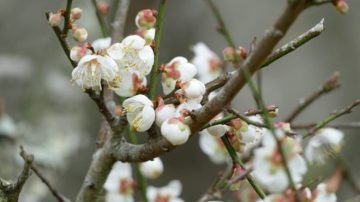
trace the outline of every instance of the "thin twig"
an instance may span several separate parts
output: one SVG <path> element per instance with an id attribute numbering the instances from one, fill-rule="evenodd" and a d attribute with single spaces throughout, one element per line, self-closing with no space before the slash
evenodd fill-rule
<path id="1" fill-rule="evenodd" d="M 309 132 L 304 135 L 303 137 L 304 139 L 309 137 L 313 135 L 320 129 L 324 127 L 331 122 L 344 115 L 351 113 L 353 109 L 359 105 L 360 105 L 360 99 L 358 99 L 349 106 L 348 107 L 344 109 L 339 112 L 335 112 L 330 115 L 323 120 L 317 123 L 314 127 L 310 128 Z"/>
<path id="2" fill-rule="evenodd" d="M 239 118 L 248 124 L 253 125 L 259 127 L 266 128 L 268 127 L 264 124 L 254 121 L 253 121 L 245 116 L 239 113 L 236 109 L 232 108 L 227 108 L 227 111 L 231 113 L 237 117 L 238 118 Z"/>
<path id="3" fill-rule="evenodd" d="M 161 33 L 163 25 L 165 10 L 167 0 L 161 0 L 158 11 L 157 19 L 156 24 L 155 43 L 154 52 L 154 62 L 150 75 L 149 94 L 149 99 L 154 99 L 156 95 L 157 85 L 158 75 L 159 71 L 158 67 L 159 59 L 159 51 L 160 47 Z"/>
<path id="4" fill-rule="evenodd" d="M 62 32 L 60 28 L 61 27 L 56 26 L 52 26 L 52 28 L 62 47 L 62 48 L 68 59 L 71 63 L 74 69 L 77 65 L 77 63 L 75 61 L 71 60 L 70 55 L 70 48 L 65 36 L 64 38 L 62 35 Z M 46 14 L 46 18 L 48 21 L 49 17 L 49 12 L 47 12 Z"/>
<path id="5" fill-rule="evenodd" d="M 61 36 L 64 40 L 67 36 L 68 32 L 71 27 L 70 22 L 70 17 L 72 4 L 73 0 L 67 0 L 66 9 L 64 15 L 64 25 L 61 35 Z"/>
<path id="6" fill-rule="evenodd" d="M 346 123 L 331 123 L 326 126 L 328 127 L 342 129 L 360 129 L 360 122 L 348 122 Z M 317 123 L 310 123 L 308 124 L 300 124 L 292 125 L 291 128 L 296 130 L 297 129 L 302 129 L 307 130 L 315 126 L 316 126 Z"/>
<path id="7" fill-rule="evenodd" d="M 123 37 L 124 33 L 126 20 L 128 11 L 130 5 L 130 1 L 128 0 L 117 0 L 116 6 L 115 9 L 116 9 L 113 21 L 111 24 L 111 28 L 112 28 L 111 34 L 112 42 L 116 42 L 120 41 Z"/>
<path id="8" fill-rule="evenodd" d="M 243 172 L 247 172 L 247 170 L 245 166 L 241 160 L 238 156 L 235 150 L 232 146 L 226 135 L 222 135 L 221 139 L 225 146 L 233 162 L 233 164 L 237 164 L 245 171 Z M 260 198 L 263 199 L 267 196 L 266 195 L 262 189 L 260 187 L 254 180 L 252 176 L 248 173 L 246 175 L 246 179 L 247 179 L 249 183 L 253 188 Z"/>
<path id="9" fill-rule="evenodd" d="M 332 74 L 332 75 L 319 89 L 314 92 L 309 96 L 302 101 L 300 103 L 284 120 L 284 122 L 291 122 L 302 112 L 309 106 L 323 95 L 333 91 L 334 90 L 338 88 L 339 88 L 340 85 L 338 81 L 339 77 L 339 73 L 337 72 L 336 72 Z"/>
<path id="10" fill-rule="evenodd" d="M 102 15 L 99 11 L 99 9 L 98 9 L 96 0 L 91 0 L 93 6 L 96 12 L 96 16 L 99 23 L 99 24 L 101 31 L 103 37 L 108 37 L 109 35 L 109 33 L 104 19 Z"/>
<path id="11" fill-rule="evenodd" d="M 39 178 L 48 188 L 52 194 L 57 200 L 57 201 L 62 202 L 70 202 L 70 200 L 68 199 L 56 190 L 45 177 L 41 173 L 33 164 L 31 167 L 32 170 Z"/>

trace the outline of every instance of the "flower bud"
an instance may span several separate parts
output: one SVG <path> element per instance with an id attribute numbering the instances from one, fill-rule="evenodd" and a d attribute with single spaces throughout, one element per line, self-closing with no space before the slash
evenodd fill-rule
<path id="1" fill-rule="evenodd" d="M 213 136 L 216 137 L 221 137 L 227 132 L 231 129 L 230 128 L 229 126 L 220 124 L 221 125 L 210 126 L 212 127 L 207 128 L 208 133 Z"/>
<path id="2" fill-rule="evenodd" d="M 152 179 L 158 178 L 163 172 L 164 168 L 163 164 L 160 158 L 158 157 L 154 159 L 140 164 L 139 168 L 141 173 L 147 178 Z"/>
<path id="3" fill-rule="evenodd" d="M 236 58 L 236 54 L 235 56 L 236 52 L 235 49 L 231 47 L 226 47 L 225 50 L 224 48 L 222 53 L 223 53 L 224 60 L 230 62 L 234 62 Z"/>
<path id="4" fill-rule="evenodd" d="M 61 13 L 59 12 L 55 12 L 57 13 L 50 13 L 49 16 L 49 20 L 48 20 L 50 25 L 53 27 L 58 26 L 60 25 L 62 18 Z"/>
<path id="5" fill-rule="evenodd" d="M 82 14 L 82 9 L 78 8 L 75 8 L 71 9 L 71 18 L 72 20 L 76 20 L 80 19 L 80 18 Z"/>
<path id="6" fill-rule="evenodd" d="M 334 1 L 333 2 L 334 6 L 335 5 L 336 10 L 342 14 L 346 14 L 348 12 L 349 8 L 348 4 L 347 4 L 346 0 L 336 0 Z"/>
<path id="7" fill-rule="evenodd" d="M 182 84 L 181 89 L 183 90 L 184 94 L 187 98 L 194 99 L 198 98 L 204 95 L 206 90 L 206 88 L 204 84 L 203 83 L 196 79 L 193 79 L 189 81 Z"/>
<path id="8" fill-rule="evenodd" d="M 173 104 L 169 104 L 165 105 L 161 105 L 157 107 L 155 113 L 156 111 L 156 124 L 159 126 L 161 126 L 163 122 L 172 117 L 175 115 L 176 108 L 175 107 Z"/>
<path id="9" fill-rule="evenodd" d="M 101 1 L 103 2 L 98 2 L 97 5 L 97 9 L 100 14 L 104 16 L 106 16 L 109 12 L 109 4 L 105 2 Z"/>
<path id="10" fill-rule="evenodd" d="M 165 121 L 161 126 L 161 134 L 173 145 L 179 145 L 183 144 L 187 141 L 189 137 L 191 132 L 189 126 L 184 123 L 184 119 L 181 117 L 174 117 Z"/>
<path id="11" fill-rule="evenodd" d="M 77 46 L 72 47 L 70 53 L 70 57 L 73 61 L 77 62 L 80 61 L 81 58 L 86 55 L 87 51 L 87 48 L 84 46 L 77 45 Z"/>
<path id="12" fill-rule="evenodd" d="M 154 27 L 156 23 L 156 12 L 152 11 L 154 10 L 147 9 L 143 9 L 145 10 L 141 10 L 137 15 L 135 19 L 135 22 L 138 28 L 141 29 L 149 29 Z"/>
<path id="13" fill-rule="evenodd" d="M 85 41 L 87 39 L 88 35 L 87 30 L 84 28 L 77 28 L 73 29 L 73 37 L 76 41 L 81 42 Z"/>

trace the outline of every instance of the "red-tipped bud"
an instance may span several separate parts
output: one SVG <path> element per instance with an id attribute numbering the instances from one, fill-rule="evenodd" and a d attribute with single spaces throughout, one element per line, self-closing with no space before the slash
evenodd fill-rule
<path id="1" fill-rule="evenodd" d="M 141 29 L 149 29 L 154 27 L 156 23 L 156 18 L 157 12 L 153 10 L 147 9 L 143 9 L 145 10 L 141 10 L 137 15 L 135 19 L 135 22 L 138 28 Z"/>
<path id="2" fill-rule="evenodd" d="M 337 11 L 341 13 L 341 14 L 345 14 L 349 11 L 349 7 L 346 1 L 347 0 L 334 0 L 333 3 Z"/>
<path id="3" fill-rule="evenodd" d="M 82 9 L 78 8 L 75 8 L 71 9 L 71 19 L 75 21 L 76 20 L 80 19 L 80 18 L 82 14 Z"/>
<path id="4" fill-rule="evenodd" d="M 103 2 L 98 2 L 97 5 L 97 9 L 100 14 L 104 16 L 108 15 L 110 8 L 109 9 L 109 4 L 106 2 L 105 2 L 101 1 Z"/>
<path id="5" fill-rule="evenodd" d="M 61 12 L 57 12 L 55 13 L 50 13 L 49 16 L 49 23 L 52 27 L 59 26 L 62 20 L 62 17 Z"/>

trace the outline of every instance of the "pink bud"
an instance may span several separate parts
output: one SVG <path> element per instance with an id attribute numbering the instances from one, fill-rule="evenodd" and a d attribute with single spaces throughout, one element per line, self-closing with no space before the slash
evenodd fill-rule
<path id="1" fill-rule="evenodd" d="M 227 48 L 223 49 L 223 54 L 224 60 L 230 62 L 234 62 L 235 60 L 235 52 L 236 52 L 234 48 L 230 47 L 225 47 Z"/>
<path id="2" fill-rule="evenodd" d="M 61 13 L 59 12 L 55 13 L 50 13 L 49 16 L 49 23 L 52 27 L 59 26 L 61 22 L 62 18 Z"/>
<path id="3" fill-rule="evenodd" d="M 80 19 L 80 18 L 82 14 L 82 9 L 78 8 L 75 8 L 71 9 L 71 18 L 72 20 L 76 20 Z"/>
<path id="4" fill-rule="evenodd" d="M 139 29 L 149 29 L 155 26 L 156 22 L 156 12 L 152 10 L 148 9 L 143 9 L 145 10 L 141 10 L 137 15 L 135 21 L 136 24 Z"/>
<path id="5" fill-rule="evenodd" d="M 99 2 L 98 4 L 97 2 L 97 7 L 98 11 L 101 15 L 106 16 L 109 12 L 109 4 L 105 2 Z"/>
<path id="6" fill-rule="evenodd" d="M 77 46 L 72 47 L 70 53 L 70 58 L 74 61 L 78 62 L 85 54 L 86 56 L 87 50 L 88 49 L 84 46 L 77 45 Z"/>
<path id="7" fill-rule="evenodd" d="M 73 29 L 73 37 L 76 41 L 81 42 L 85 41 L 87 39 L 88 35 L 87 30 L 84 28 L 77 28 Z"/>
<path id="8" fill-rule="evenodd" d="M 347 4 L 346 0 L 338 0 L 334 1 L 334 4 L 338 12 L 340 12 L 342 14 L 346 14 L 348 12 L 349 8 L 348 4 Z"/>

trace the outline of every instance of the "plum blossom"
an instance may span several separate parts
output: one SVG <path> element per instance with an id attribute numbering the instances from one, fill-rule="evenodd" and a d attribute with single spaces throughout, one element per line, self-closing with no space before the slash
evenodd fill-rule
<path id="1" fill-rule="evenodd" d="M 269 132 L 265 134 L 262 140 L 262 147 L 255 150 L 254 153 L 254 158 L 253 162 L 254 172 L 253 171 L 254 176 L 258 181 L 261 184 L 271 193 L 278 193 L 283 191 L 289 186 L 289 182 L 286 173 L 281 155 L 275 139 L 272 134 Z M 276 129 L 276 135 L 279 140 L 282 144 L 283 151 L 294 183 L 300 183 L 304 174 L 306 173 L 307 167 L 304 159 L 299 153 L 301 152 L 301 148 L 300 144 L 298 140 L 286 136 L 284 131 L 281 129 Z"/>
<path id="2" fill-rule="evenodd" d="M 172 92 L 176 87 L 176 82 L 178 81 L 182 83 L 183 82 L 189 81 L 195 76 L 197 72 L 196 68 L 193 64 L 189 63 L 187 59 L 179 56 L 174 58 L 167 64 L 163 67 L 162 80 L 162 85 L 165 96 L 166 95 Z"/>
<path id="3" fill-rule="evenodd" d="M 312 202 L 335 202 L 337 201 L 337 197 L 335 193 L 331 192 L 330 193 L 327 189 L 327 185 L 324 183 L 320 183 L 313 192 L 313 197 L 311 201 Z"/>
<path id="4" fill-rule="evenodd" d="M 134 72 L 139 73 L 141 77 L 143 77 L 149 74 L 152 68 L 154 61 L 154 54 L 152 48 L 148 45 L 146 45 L 146 41 L 138 35 L 131 35 L 123 39 L 121 43 L 115 43 L 109 48 L 107 50 L 108 55 L 115 60 L 119 67 L 119 69 L 123 69 L 128 71 L 132 73 Z"/>
<path id="5" fill-rule="evenodd" d="M 185 96 L 190 99 L 202 98 L 202 97 L 205 93 L 206 89 L 205 85 L 203 83 L 196 79 L 191 79 L 190 81 L 184 82 L 181 86 L 181 88 Z"/>
<path id="6" fill-rule="evenodd" d="M 222 64 L 223 64 L 219 57 L 202 42 L 198 42 L 198 43 L 194 45 L 192 49 L 195 55 L 191 62 L 196 66 L 198 73 L 198 78 L 201 82 L 206 83 L 207 83 L 217 78 L 221 74 L 222 70 Z"/>
<path id="7" fill-rule="evenodd" d="M 136 34 L 140 36 L 145 39 L 147 45 L 151 45 L 153 42 L 155 38 L 155 34 L 156 32 L 155 28 L 150 28 L 152 29 L 142 30 L 140 29 L 136 31 Z"/>
<path id="8" fill-rule="evenodd" d="M 185 143 L 188 139 L 191 133 L 189 126 L 185 123 L 185 121 L 183 117 L 173 117 L 169 119 L 162 123 L 161 128 L 161 134 L 173 145 L 180 145 Z"/>
<path id="9" fill-rule="evenodd" d="M 97 91 L 102 89 L 101 84 L 101 80 L 104 80 L 110 87 L 114 87 L 118 86 L 119 82 L 119 76 L 118 72 L 119 72 L 118 68 L 114 60 L 107 56 L 97 55 L 86 55 L 82 57 L 77 66 L 72 72 L 72 79 L 76 84 L 84 89 L 92 89 Z"/>
<path id="10" fill-rule="evenodd" d="M 106 196 L 106 202 L 134 202 L 134 181 L 132 178 L 131 166 L 128 163 L 116 162 L 113 167 L 104 185 L 104 189 L 107 191 Z"/>
<path id="11" fill-rule="evenodd" d="M 229 158 L 228 152 L 227 151 L 220 138 L 210 135 L 207 130 L 202 130 L 200 133 L 200 137 L 199 142 L 201 150 L 208 156 L 213 163 L 218 164 L 222 164 L 228 162 Z"/>
<path id="12" fill-rule="evenodd" d="M 53 13 L 51 12 L 49 13 L 49 17 L 48 21 L 49 23 L 52 27 L 59 26 L 62 20 L 62 16 L 60 12 Z"/>
<path id="13" fill-rule="evenodd" d="M 155 111 L 156 113 L 156 124 L 160 127 L 164 121 L 165 121 L 170 118 L 174 117 L 176 110 L 175 106 L 172 104 L 164 104 L 163 100 L 159 101 L 159 104 Z"/>
<path id="14" fill-rule="evenodd" d="M 154 11 L 149 9 L 146 9 L 139 11 L 137 15 L 136 14 L 135 22 L 136 26 L 140 29 L 144 29 L 146 30 L 154 27 L 156 23 L 156 11 Z"/>
<path id="15" fill-rule="evenodd" d="M 145 177 L 150 179 L 154 179 L 158 177 L 163 173 L 164 167 L 162 162 L 160 158 L 158 157 L 151 160 L 150 160 L 140 164 L 139 168 L 141 172 Z"/>
<path id="16" fill-rule="evenodd" d="M 76 61 L 76 62 L 80 61 L 83 56 L 90 54 L 90 52 L 87 48 L 86 46 L 82 45 L 77 45 L 73 47 L 72 47 L 70 51 L 70 56 L 71 60 Z"/>
<path id="17" fill-rule="evenodd" d="M 84 42 L 87 38 L 88 37 L 88 33 L 86 29 L 84 27 L 78 28 L 76 27 L 72 29 L 73 33 L 73 37 L 76 41 L 80 42 Z"/>
<path id="18" fill-rule="evenodd" d="M 105 38 L 101 38 L 94 40 L 91 44 L 95 52 L 97 52 L 103 50 L 104 50 L 110 47 L 111 43 L 111 37 L 107 37 Z"/>
<path id="19" fill-rule="evenodd" d="M 127 97 L 133 96 L 134 95 L 143 89 L 144 89 L 147 84 L 147 82 L 146 77 L 141 77 L 141 75 L 137 72 L 133 72 L 122 69 L 119 72 L 120 77 L 120 81 L 118 87 L 113 89 L 116 94 L 120 96 Z"/>
<path id="20" fill-rule="evenodd" d="M 200 104 L 200 100 L 192 99 L 188 99 L 184 101 L 184 102 L 177 106 L 175 113 L 175 117 L 178 117 L 183 116 L 188 114 L 188 112 L 192 112 L 193 111 L 201 108 L 203 106 Z"/>
<path id="21" fill-rule="evenodd" d="M 153 103 L 145 96 L 140 94 L 138 95 L 137 95 L 127 99 L 123 102 L 123 106 L 126 112 L 127 118 L 128 121 L 130 126 L 134 131 L 139 132 L 143 132 L 148 130 L 151 126 L 155 120 L 155 112 L 153 108 Z"/>
<path id="22" fill-rule="evenodd" d="M 149 186 L 147 190 L 147 196 L 149 200 L 149 202 L 184 202 L 184 200 L 180 198 L 179 197 L 181 193 L 182 189 L 182 186 L 180 181 L 176 180 L 171 180 L 168 185 L 160 188 L 152 187 L 154 186 Z"/>
<path id="23" fill-rule="evenodd" d="M 343 143 L 343 137 L 344 135 L 342 131 L 332 128 L 323 128 L 325 129 L 320 129 L 309 141 L 308 145 L 305 149 L 305 156 L 307 160 L 311 163 L 320 164 L 324 164 L 327 159 L 331 156 L 333 156 L 339 153 L 342 147 Z"/>

